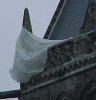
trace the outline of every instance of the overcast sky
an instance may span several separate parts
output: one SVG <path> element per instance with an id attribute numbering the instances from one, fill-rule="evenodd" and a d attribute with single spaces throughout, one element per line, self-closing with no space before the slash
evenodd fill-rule
<path id="1" fill-rule="evenodd" d="M 15 89 L 19 89 L 19 84 L 13 80 L 11 78 L 9 73 L 9 69 L 12 67 L 14 56 L 16 40 L 20 32 L 22 27 L 23 11 L 25 7 L 28 7 L 30 14 L 32 24 L 33 32 L 37 36 L 42 38 L 45 33 L 46 30 L 53 15 L 58 4 L 60 0 L 0 0 L 0 91 L 5 91 Z"/>

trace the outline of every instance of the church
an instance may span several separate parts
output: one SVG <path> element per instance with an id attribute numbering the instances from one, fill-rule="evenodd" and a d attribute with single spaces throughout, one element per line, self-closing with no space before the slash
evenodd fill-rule
<path id="1" fill-rule="evenodd" d="M 62 40 L 67 39 L 67 41 L 62 42 L 58 44 L 52 46 L 48 48 L 47 53 L 47 58 L 45 67 L 44 71 L 43 71 L 37 75 L 32 77 L 27 83 L 20 83 L 20 90 L 11 91 L 3 93 L 0 93 L 0 99 L 7 98 L 11 98 L 18 97 L 19 100 L 96 100 L 96 77 L 95 79 L 96 71 L 96 51 L 95 53 L 96 47 L 96 0 L 60 0 L 60 1 L 56 10 L 49 25 L 43 38 L 43 39 L 52 40 Z M 24 11 L 23 25 L 22 23 L 22 25 L 27 31 L 32 32 L 32 30 L 30 18 L 29 13 L 27 7 Z M 69 38 L 72 37 L 71 39 Z"/>

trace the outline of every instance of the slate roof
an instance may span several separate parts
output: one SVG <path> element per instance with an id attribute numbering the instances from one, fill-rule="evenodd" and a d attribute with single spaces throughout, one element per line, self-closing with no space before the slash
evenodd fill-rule
<path id="1" fill-rule="evenodd" d="M 51 21 L 51 23 L 49 25 L 45 35 L 44 38 L 49 39 L 53 39 L 51 40 L 58 39 L 63 39 L 71 37 L 75 37 L 79 35 L 80 33 L 80 28 L 82 27 L 86 13 L 88 5 L 89 0 L 60 0 L 60 2 Z"/>

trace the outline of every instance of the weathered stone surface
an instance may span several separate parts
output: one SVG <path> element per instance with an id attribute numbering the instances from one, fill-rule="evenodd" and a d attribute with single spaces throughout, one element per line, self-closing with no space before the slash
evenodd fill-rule
<path id="1" fill-rule="evenodd" d="M 22 96 L 23 100 L 30 100 L 30 98 L 34 99 L 35 100 L 63 100 L 64 97 L 67 100 L 71 100 L 70 98 L 74 98 L 72 100 L 90 100 L 85 98 L 91 97 L 90 96 L 91 94 L 89 93 L 92 88 L 93 90 L 90 92 L 93 93 L 96 89 L 94 84 L 96 84 L 96 80 L 94 76 L 96 75 L 96 44 L 95 46 L 96 38 L 96 33 L 94 30 L 93 32 L 82 35 L 79 37 L 70 41 L 65 42 L 54 46 L 48 49 L 48 57 L 45 71 L 41 73 L 35 77 L 32 77 L 32 79 L 29 83 L 25 85 L 26 89 L 23 93 Z M 90 87 L 90 89 L 88 91 L 86 88 Z M 94 98 L 93 100 L 95 100 Z M 94 86 L 94 89 L 93 88 Z"/>
<path id="2" fill-rule="evenodd" d="M 96 0 L 89 0 L 89 4 L 87 10 L 85 18 L 84 23 L 81 29 L 81 33 L 89 32 L 90 31 L 95 29 L 96 27 Z"/>
<path id="3" fill-rule="evenodd" d="M 48 56 L 46 64 L 46 69 L 49 69 L 57 66 L 60 65 L 64 64 L 73 60 L 74 59 L 79 58 L 77 57 L 81 57 L 83 56 L 91 53 L 95 51 L 96 49 L 96 32 L 93 32 L 89 34 L 82 35 L 79 37 L 70 41 L 70 40 L 65 42 L 58 45 L 56 45 L 48 49 Z"/>

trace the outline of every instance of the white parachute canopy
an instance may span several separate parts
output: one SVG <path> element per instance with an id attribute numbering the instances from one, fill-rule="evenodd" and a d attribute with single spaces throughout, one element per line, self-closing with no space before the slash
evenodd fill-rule
<path id="1" fill-rule="evenodd" d="M 15 55 L 13 67 L 11 68 L 9 72 L 10 72 L 12 78 L 16 81 L 20 83 L 27 83 L 33 75 L 36 75 L 44 70 L 46 62 L 47 56 L 47 51 L 48 47 L 49 47 L 58 43 L 65 41 L 66 40 L 51 40 L 41 39 L 35 36 L 24 28 L 23 27 L 19 37 L 18 38 L 16 46 Z"/>

